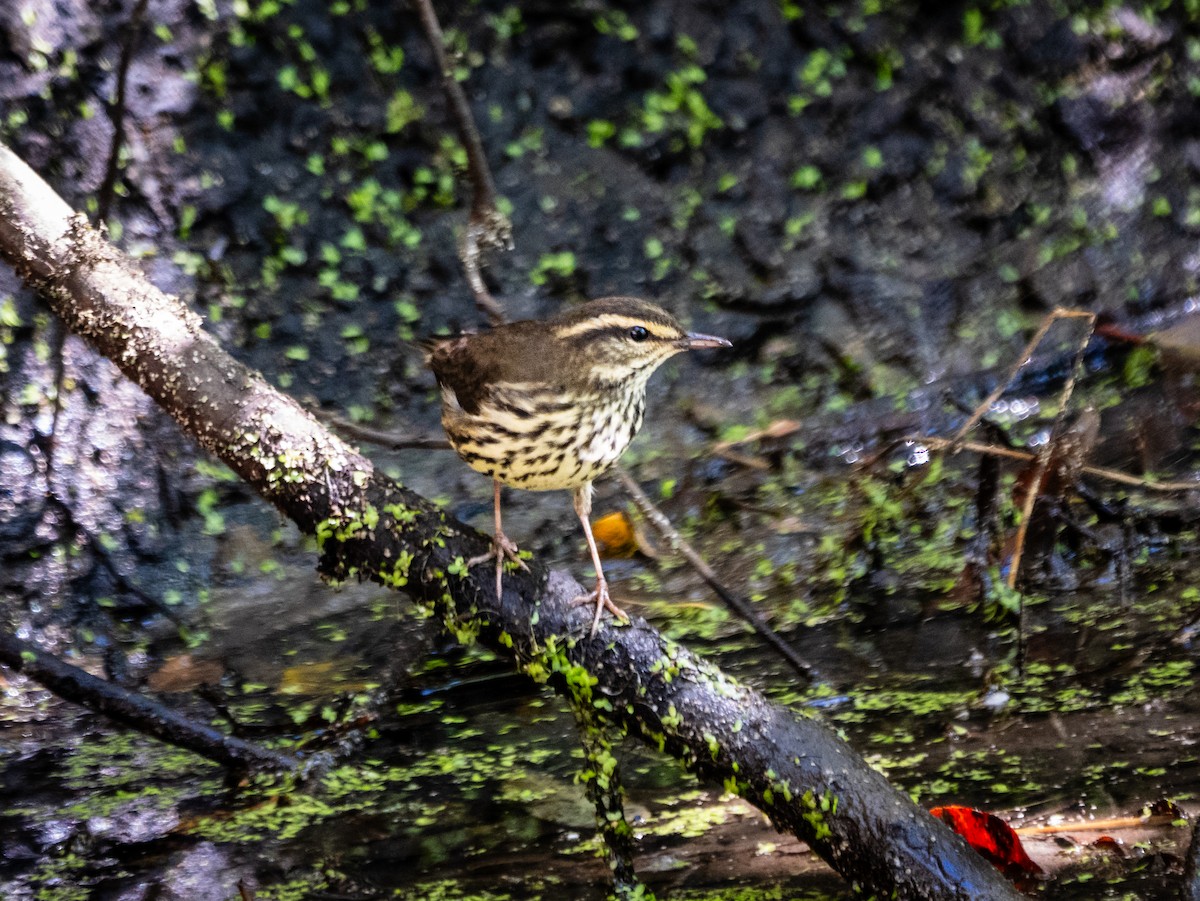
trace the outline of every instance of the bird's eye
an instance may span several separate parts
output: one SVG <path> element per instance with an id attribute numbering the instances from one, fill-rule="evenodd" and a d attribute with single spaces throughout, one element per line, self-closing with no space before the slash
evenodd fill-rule
<path id="1" fill-rule="evenodd" d="M 649 332 L 645 327 L 639 326 L 633 326 L 629 332 L 629 336 L 633 341 L 640 342 L 646 340 L 649 336 Z"/>

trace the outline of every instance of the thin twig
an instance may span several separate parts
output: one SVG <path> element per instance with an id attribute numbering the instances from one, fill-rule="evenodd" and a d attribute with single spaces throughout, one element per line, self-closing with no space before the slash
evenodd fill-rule
<path id="1" fill-rule="evenodd" d="M 1200 481 L 1169 481 L 1157 482 L 1109 468 L 1084 465 L 1080 469 L 1080 473 L 1126 485 L 1152 491 L 1169 493 L 1200 490 Z M 1028 451 L 968 441 L 959 441 L 929 436 L 911 436 L 908 440 L 922 443 L 932 450 L 949 450 L 952 445 L 959 451 L 968 451 L 988 456 L 1001 457 L 1027 462 L 1035 461 L 1037 454 Z"/>
<path id="2" fill-rule="evenodd" d="M 451 446 L 446 438 L 422 436 L 416 437 L 404 437 L 370 428 L 324 412 L 313 410 L 313 415 L 328 426 L 344 436 L 383 447 L 393 449 L 450 450 Z"/>
<path id="3" fill-rule="evenodd" d="M 634 479 L 621 466 L 614 466 L 612 471 L 643 516 L 652 523 L 662 536 L 696 571 L 730 609 L 753 628 L 797 673 L 810 682 L 818 681 L 819 675 L 815 667 L 801 659 L 789 645 L 759 615 L 747 601 L 735 595 L 725 587 L 716 574 L 700 555 L 673 526 L 667 518 L 648 497 Z"/>
<path id="4" fill-rule="evenodd" d="M 125 30 L 125 40 L 123 44 L 116 74 L 115 94 L 109 113 L 113 129 L 105 176 L 97 194 L 97 221 L 102 223 L 107 220 L 118 174 L 120 150 L 124 140 L 124 122 L 126 110 L 128 71 L 140 36 L 142 20 L 149 0 L 137 0 Z"/>
<path id="5" fill-rule="evenodd" d="M 1071 369 L 1060 395 L 1058 409 L 1050 431 L 1049 438 L 1039 450 L 1029 489 L 1024 500 L 1014 544 L 1014 549 L 1006 581 L 1009 588 L 1015 588 L 1026 537 L 1034 506 L 1040 494 L 1043 481 L 1048 470 L 1064 421 L 1070 400 L 1082 369 L 1086 349 L 1094 330 L 1096 318 L 1094 313 L 1069 312 L 1070 317 L 1082 316 L 1088 319 L 1088 326 L 1079 343 Z"/>
<path id="6" fill-rule="evenodd" d="M 473 198 L 467 227 L 464 231 L 460 248 L 460 256 L 478 308 L 494 326 L 504 323 L 506 318 L 503 308 L 487 289 L 482 273 L 482 254 L 491 249 L 510 250 L 513 245 L 511 221 L 497 208 L 495 188 L 481 140 L 465 94 L 455 75 L 445 49 L 445 38 L 430 0 L 413 0 L 440 72 L 443 88 L 467 156 L 468 171 L 473 187 Z"/>
<path id="7" fill-rule="evenodd" d="M 472 216 L 469 220 L 460 244 L 460 257 L 478 309 L 486 316 L 490 324 L 495 326 L 504 324 L 507 320 L 504 309 L 488 289 L 483 277 L 483 251 L 495 247 L 512 248 L 511 236 L 506 242 L 497 235 L 511 235 L 511 223 L 499 210 L 493 210 L 494 216 L 481 223 Z"/>
<path id="8" fill-rule="evenodd" d="M 1171 826 L 1177 820 L 1177 816 L 1170 814 L 1153 814 L 1146 816 L 1113 817 L 1091 820 L 1068 821 L 1013 828 L 1014 833 L 1022 836 L 1037 835 L 1068 834 L 1077 832 L 1108 831 L 1149 826 Z"/>
<path id="9" fill-rule="evenodd" d="M 995 402 L 1009 387 L 1019 371 L 1031 360 L 1034 351 L 1055 321 L 1067 318 L 1091 318 L 1093 327 L 1089 329 L 1089 337 L 1094 326 L 1095 314 L 1084 311 L 1056 308 L 1048 316 L 1027 344 L 1024 350 L 1007 375 L 975 410 L 954 436 L 948 448 L 953 454 L 961 449 L 962 438 L 979 422 Z"/>

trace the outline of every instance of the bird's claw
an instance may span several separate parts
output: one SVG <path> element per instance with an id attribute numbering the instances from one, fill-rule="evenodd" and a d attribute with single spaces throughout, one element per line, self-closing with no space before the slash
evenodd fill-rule
<path id="1" fill-rule="evenodd" d="M 528 572 L 529 568 L 525 560 L 520 557 L 518 545 L 499 530 L 494 537 L 492 547 L 485 553 L 469 559 L 467 563 L 468 568 L 487 562 L 494 559 L 496 563 L 496 599 L 502 598 L 502 579 L 505 562 L 515 563 L 519 568 Z"/>
<path id="2" fill-rule="evenodd" d="M 595 612 L 590 632 L 589 634 L 594 636 L 598 628 L 602 613 L 606 609 L 616 617 L 628 623 L 630 619 L 628 615 L 613 603 L 610 597 L 606 579 L 600 578 L 597 582 L 596 587 L 590 594 L 577 596 L 571 603 L 577 605 L 595 603 Z"/>
<path id="3" fill-rule="evenodd" d="M 518 545 L 505 535 L 501 534 L 496 536 L 490 549 L 483 554 L 470 558 L 467 562 L 468 568 L 496 559 L 501 566 L 507 562 L 513 563 L 525 571 L 529 571 L 529 567 L 523 558 L 521 558 Z"/>

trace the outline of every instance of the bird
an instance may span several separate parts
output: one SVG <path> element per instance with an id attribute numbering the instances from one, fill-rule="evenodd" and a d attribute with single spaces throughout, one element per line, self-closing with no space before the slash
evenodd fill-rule
<path id="1" fill-rule="evenodd" d="M 604 610 L 627 622 L 628 616 L 612 602 L 590 522 L 593 482 L 617 462 L 643 423 L 648 379 L 664 361 L 685 350 L 731 347 L 725 338 L 687 332 L 673 315 L 651 302 L 631 297 L 604 297 L 570 308 L 547 319 L 510 322 L 482 332 L 426 340 L 425 359 L 441 390 L 441 422 L 452 448 L 469 467 L 493 479 L 494 535 L 491 551 L 468 561 L 469 568 L 495 558 L 497 599 L 501 596 L 504 564 L 507 560 L 527 569 L 515 543 L 502 531 L 501 486 L 535 491 L 572 489 L 574 510 L 581 523 L 596 574 L 595 590 L 575 600 L 596 603 L 590 634 L 596 633 Z"/>

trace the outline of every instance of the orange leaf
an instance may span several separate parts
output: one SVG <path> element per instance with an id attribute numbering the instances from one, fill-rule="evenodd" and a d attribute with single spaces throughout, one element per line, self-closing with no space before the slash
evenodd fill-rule
<path id="1" fill-rule="evenodd" d="M 600 546 L 603 556 L 615 558 L 622 557 L 632 557 L 640 548 L 632 523 L 625 513 L 619 511 L 602 516 L 592 524 L 593 534 Z"/>

